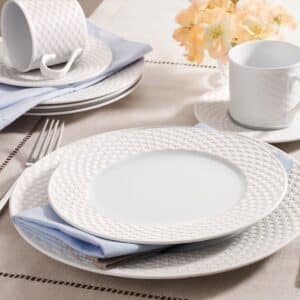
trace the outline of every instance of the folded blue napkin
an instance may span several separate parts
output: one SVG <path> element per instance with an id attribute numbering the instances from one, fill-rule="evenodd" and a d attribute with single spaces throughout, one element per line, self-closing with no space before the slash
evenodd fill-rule
<path id="1" fill-rule="evenodd" d="M 118 71 L 141 58 L 146 54 L 151 51 L 151 47 L 149 45 L 125 40 L 101 29 L 91 22 L 87 21 L 89 33 L 90 35 L 103 41 L 111 48 L 113 56 L 112 63 L 104 73 L 90 80 L 84 81 L 76 84 L 72 84 L 61 87 L 24 88 L 3 84 L 0 83 L 0 130 L 8 125 L 27 111 L 46 100 L 50 99 L 80 90 L 96 84 Z"/>
<path id="2" fill-rule="evenodd" d="M 69 225 L 58 216 L 56 214 L 51 207 L 49 203 L 40 207 L 26 210 L 18 215 L 13 217 L 12 220 L 14 224 L 28 231 L 34 232 L 41 236 L 45 234 L 46 238 L 50 237 L 59 239 L 69 246 L 76 250 L 89 256 L 101 258 L 109 258 L 121 256 L 129 254 L 146 252 L 147 251 L 151 251 L 155 249 L 162 248 L 161 246 L 141 245 L 112 241 L 94 236 Z"/>
<path id="3" fill-rule="evenodd" d="M 111 258 L 121 256 L 146 252 L 154 250 L 158 250 L 166 248 L 166 246 L 156 246 L 118 242 L 105 239 L 92 235 L 73 227 L 65 222 L 59 217 L 57 216 L 49 204 L 47 204 L 40 207 L 26 210 L 17 215 L 13 216 L 12 220 L 15 225 L 26 231 L 43 239 L 51 240 L 51 238 L 58 240 L 83 254 L 94 257 L 103 258 Z M 274 146 L 273 151 L 286 170 L 288 173 L 293 165 L 293 161 L 289 156 L 278 150 Z M 202 243 L 192 243 L 194 244 L 180 245 L 176 247 L 177 250 L 192 249 L 202 247 Z M 203 124 L 196 125 L 201 130 L 214 130 Z"/>

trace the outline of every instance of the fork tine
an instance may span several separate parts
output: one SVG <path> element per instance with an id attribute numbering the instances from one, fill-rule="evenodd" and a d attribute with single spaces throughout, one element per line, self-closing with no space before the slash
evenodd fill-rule
<path id="1" fill-rule="evenodd" d="M 57 149 L 60 145 L 64 128 L 64 123 L 59 120 L 51 119 L 47 118 L 45 121 L 40 134 L 37 139 L 28 160 L 27 161 L 26 166 L 30 166 L 38 160 L 47 154 Z"/>
<path id="2" fill-rule="evenodd" d="M 39 151 L 37 157 L 38 160 L 44 156 L 46 154 L 49 143 L 51 139 L 52 130 L 54 126 L 55 120 L 56 119 L 52 119 L 50 122 L 50 124 L 45 136 L 44 140 L 43 141 Z"/>
<path id="3" fill-rule="evenodd" d="M 55 140 L 55 139 L 60 122 L 61 121 L 57 120 L 54 125 L 54 126 L 50 140 L 48 145 L 47 150 L 45 154 L 48 154 L 53 151 L 53 147 Z"/>
<path id="4" fill-rule="evenodd" d="M 61 142 L 64 129 L 64 122 L 62 122 L 60 126 L 59 133 L 57 137 L 56 141 L 53 148 L 53 151 L 59 148 L 60 146 L 60 144 Z"/>
<path id="5" fill-rule="evenodd" d="M 29 156 L 28 161 L 29 162 L 35 161 L 37 156 L 36 157 L 36 152 L 40 143 L 41 143 L 49 122 L 49 118 L 48 117 L 45 121 L 41 131 L 35 143 Z"/>

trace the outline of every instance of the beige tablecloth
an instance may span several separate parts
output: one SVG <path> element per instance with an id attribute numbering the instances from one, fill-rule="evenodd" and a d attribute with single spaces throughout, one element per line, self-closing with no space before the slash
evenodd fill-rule
<path id="1" fill-rule="evenodd" d="M 7 209 L 0 217 L 0 299 L 26 299 L 30 300 L 51 299 L 123 299 L 167 299 L 171 300 L 188 299 L 235 299 L 239 300 L 256 299 L 300 299 L 300 277 L 299 273 L 300 239 L 296 240 L 273 256 L 263 261 L 242 269 L 226 273 L 207 277 L 181 280 L 136 280 L 115 278 L 88 273 L 62 264 L 51 259 L 38 252 L 21 239 L 9 221 Z M 194 105 L 204 93 L 211 88 L 211 80 L 214 70 L 209 59 L 205 62 L 206 66 L 194 66 L 183 60 L 182 51 L 172 40 L 170 36 L 174 26 L 173 19 L 176 12 L 188 2 L 184 0 L 108 0 L 93 14 L 92 19 L 101 26 L 132 39 L 150 42 L 155 50 L 148 56 L 143 82 L 135 92 L 122 101 L 101 109 L 63 118 L 67 124 L 63 142 L 67 144 L 80 138 L 111 130 L 132 127 L 158 125 L 193 125 L 197 122 L 193 112 Z M 0 133 L 0 193 L 4 191 L 9 184 L 22 169 L 36 136 L 40 118 L 23 117 Z M 300 142 L 280 146 L 293 155 L 300 158 Z"/>

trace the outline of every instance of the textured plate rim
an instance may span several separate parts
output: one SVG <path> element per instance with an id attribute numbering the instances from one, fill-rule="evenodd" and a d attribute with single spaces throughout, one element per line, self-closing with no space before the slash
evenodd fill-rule
<path id="1" fill-rule="evenodd" d="M 61 170 L 68 165 L 68 161 L 60 164 L 53 173 L 50 180 L 48 188 L 48 197 L 52 207 L 59 216 L 71 225 L 89 233 L 104 238 L 112 240 L 117 240 L 123 242 L 146 244 L 153 244 L 162 245 L 177 244 L 197 242 L 213 239 L 232 234 L 236 232 L 244 229 L 254 224 L 268 215 L 278 206 L 286 194 L 288 183 L 287 175 L 282 165 L 267 149 L 262 147 L 260 150 L 263 152 L 265 151 L 269 156 L 273 158 L 273 164 L 279 167 L 284 183 L 282 187 L 282 191 L 276 202 L 262 213 L 260 215 L 252 216 L 251 220 L 248 220 L 238 227 L 228 229 L 223 227 L 222 225 L 223 231 L 203 234 L 200 238 L 198 232 L 196 236 L 191 237 L 186 234 L 179 238 L 177 235 L 175 239 L 172 235 L 167 238 L 154 238 L 151 234 L 151 239 L 142 234 L 143 238 L 139 237 L 140 229 L 135 225 L 121 223 L 110 221 L 110 226 L 117 226 L 117 228 L 121 228 L 122 234 L 113 232 L 114 236 L 110 235 L 103 231 L 100 232 L 97 230 L 105 225 L 100 226 L 99 223 L 97 229 L 90 225 L 88 227 L 84 226 L 82 222 L 75 221 L 63 212 L 57 204 L 55 197 L 56 186 L 54 185 L 61 181 L 55 177 L 59 178 Z M 108 226 L 107 222 L 108 218 L 97 214 L 95 218 L 100 219 Z M 155 129 L 168 129 L 177 130 L 183 127 L 165 127 L 159 128 L 159 127 Z M 129 238 L 123 232 L 128 232 L 128 228 L 132 230 L 134 234 L 131 233 Z M 179 225 L 179 228 L 193 225 L 194 228 L 197 224 L 191 224 Z M 165 232 L 166 228 L 159 228 L 156 229 Z M 227 134 L 233 138 L 237 138 L 235 135 Z M 252 143 L 251 139 L 247 139 L 248 143 Z M 171 229 L 174 231 L 174 224 Z M 135 131 L 132 129 L 131 133 Z M 221 219 L 219 216 L 217 219 Z M 213 223 L 216 225 L 219 223 Z"/>

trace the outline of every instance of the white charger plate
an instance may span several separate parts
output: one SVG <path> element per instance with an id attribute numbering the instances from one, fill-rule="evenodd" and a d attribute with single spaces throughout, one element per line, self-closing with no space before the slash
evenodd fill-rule
<path id="1" fill-rule="evenodd" d="M 74 114 L 83 112 L 97 109 L 108 105 L 114 103 L 123 99 L 130 94 L 137 88 L 140 83 L 142 79 L 141 78 L 138 82 L 128 89 L 120 93 L 114 94 L 110 97 L 91 99 L 84 101 L 81 104 L 77 103 L 69 107 L 65 107 L 50 109 L 41 109 L 38 107 L 35 108 L 26 113 L 26 115 L 37 116 L 54 116 Z"/>
<path id="2" fill-rule="evenodd" d="M 210 100 L 208 101 L 203 101 L 195 104 L 194 108 L 195 116 L 199 122 L 204 123 L 213 128 L 221 132 L 234 133 L 240 134 L 248 137 L 264 141 L 270 143 L 279 143 L 290 142 L 300 140 L 300 112 L 296 115 L 294 120 L 290 126 L 286 128 L 275 130 L 259 130 L 243 127 L 233 121 L 228 112 L 229 106 L 229 101 L 216 101 Z"/>
<path id="3" fill-rule="evenodd" d="M 68 107 L 77 103 L 82 103 L 82 102 L 90 99 L 110 97 L 114 94 L 119 93 L 131 87 L 142 77 L 144 69 L 144 59 L 141 59 L 116 73 L 110 76 L 106 79 L 92 86 L 82 90 L 72 93 L 51 99 L 44 102 L 37 106 L 39 109 L 46 108 L 58 108 L 63 106 Z"/>
<path id="4" fill-rule="evenodd" d="M 74 64 L 71 69 L 63 78 L 55 79 L 48 79 L 43 76 L 39 69 L 24 73 L 19 72 L 12 68 L 7 67 L 4 63 L 3 44 L 2 40 L 0 40 L 0 53 L 3 53 L 0 56 L 0 82 L 11 85 L 25 87 L 34 87 L 57 86 L 76 83 L 90 79 L 104 72 L 111 63 L 112 59 L 112 53 L 110 48 L 103 42 L 95 38 L 89 37 L 87 45 L 81 58 L 76 62 Z M 60 66 L 56 67 L 60 69 Z"/>
<path id="5" fill-rule="evenodd" d="M 49 198 L 53 208 L 59 216 L 72 225 L 92 234 L 113 240 L 145 244 L 172 244 L 187 243 L 212 239 L 237 232 L 255 223 L 271 212 L 281 201 L 287 186 L 286 172 L 276 158 L 265 149 L 250 140 L 231 135 L 221 135 L 212 131 L 202 131 L 192 128 L 176 128 L 170 127 L 139 130 L 127 132 L 119 132 L 99 137 L 91 147 L 82 148 L 78 155 L 73 155 L 56 169 L 49 184 Z"/>
<path id="6" fill-rule="evenodd" d="M 110 270 L 101 270 L 95 265 L 94 261 L 70 248 L 58 241 L 45 240 L 29 232 L 17 227 L 16 228 L 20 235 L 34 248 L 48 256 L 58 261 L 77 268 L 100 274 L 122 277 L 145 279 L 167 279 L 184 278 L 209 275 L 232 270 L 254 263 L 274 253 L 286 245 L 300 234 L 300 165 L 295 161 L 288 175 L 288 187 L 286 195 L 278 207 L 269 215 L 236 237 L 207 248 L 189 249 L 182 251 L 169 251 L 150 257 L 123 264 Z M 25 210 L 47 203 L 48 189 L 49 180 L 53 171 L 59 164 L 67 159 L 72 155 L 81 151 L 82 147 L 92 146 L 99 136 L 93 136 L 64 147 L 42 159 L 32 167 L 26 170 L 20 178 L 10 201 L 10 215 L 13 216 Z"/>

